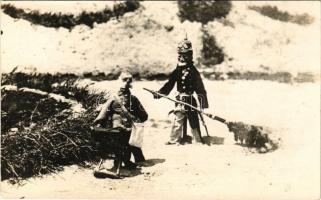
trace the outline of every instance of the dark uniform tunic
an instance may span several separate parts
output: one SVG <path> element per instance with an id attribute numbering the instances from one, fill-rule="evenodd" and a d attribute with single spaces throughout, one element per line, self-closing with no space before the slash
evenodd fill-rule
<path id="1" fill-rule="evenodd" d="M 128 135 L 126 141 L 128 143 L 132 126 L 131 119 L 129 118 L 133 118 L 133 121 L 141 123 L 146 121 L 148 119 L 148 115 L 144 108 L 138 99 L 138 98 L 131 94 L 129 90 L 123 90 L 120 95 L 124 98 L 110 98 L 104 105 L 98 116 L 95 120 L 96 122 L 101 124 L 105 127 L 112 128 L 122 128 L 124 134 Z M 133 153 L 136 162 L 141 162 L 146 161 L 140 148 L 129 145 L 128 150 L 125 154 L 124 159 L 125 163 L 130 161 L 130 153 Z M 130 117 L 128 113 L 130 113 Z"/>
<path id="2" fill-rule="evenodd" d="M 144 122 L 148 119 L 148 115 L 144 108 L 138 99 L 138 98 L 130 94 L 132 93 L 128 90 L 127 90 L 122 93 L 124 102 L 123 100 L 122 102 L 120 98 L 110 98 L 104 105 L 98 116 L 95 121 L 100 121 L 103 126 L 110 128 L 116 128 L 120 127 L 125 128 L 129 128 L 129 129 L 133 126 L 130 122 L 130 116 L 124 111 L 126 111 L 132 115 L 134 121 L 140 123 Z M 124 110 L 122 107 L 123 105 L 125 108 Z"/>
<path id="3" fill-rule="evenodd" d="M 188 95 L 192 96 L 193 93 L 196 92 L 201 108 L 208 108 L 208 104 L 207 95 L 205 88 L 200 75 L 196 68 L 195 68 L 193 64 L 188 64 L 190 65 L 182 66 L 177 66 L 177 67 L 170 75 L 169 79 L 165 84 L 158 92 L 165 95 L 167 95 L 171 92 L 176 82 L 177 84 L 177 91 L 180 93 L 184 93 Z M 189 103 L 193 103 L 191 102 L 186 102 Z M 196 104 L 191 104 L 194 105 Z"/>
<path id="4" fill-rule="evenodd" d="M 204 87 L 200 74 L 192 63 L 182 66 L 177 66 L 175 70 L 171 73 L 169 79 L 165 84 L 158 92 L 167 96 L 171 91 L 177 82 L 177 90 L 180 94 L 176 96 L 176 99 L 192 105 L 196 107 L 197 105 L 196 99 L 192 96 L 194 92 L 196 93 L 198 98 L 201 109 L 208 108 L 208 104 L 207 93 Z M 191 128 L 199 128 L 198 113 L 187 106 L 184 108 L 187 112 L 187 117 L 189 120 Z"/>

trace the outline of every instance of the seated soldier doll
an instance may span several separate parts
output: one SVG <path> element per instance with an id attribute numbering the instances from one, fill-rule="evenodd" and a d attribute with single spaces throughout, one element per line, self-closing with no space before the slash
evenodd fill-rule
<path id="1" fill-rule="evenodd" d="M 126 139 L 128 143 L 130 136 L 131 131 L 135 123 L 143 123 L 148 119 L 148 115 L 139 100 L 135 96 L 131 94 L 130 89 L 132 86 L 132 78 L 131 74 L 127 72 L 123 72 L 119 78 L 121 85 L 116 95 L 111 97 L 103 106 L 98 116 L 93 123 L 98 124 L 105 126 L 111 126 L 111 128 L 116 128 L 124 132 L 122 133 L 126 135 L 127 139 Z M 126 169 L 135 169 L 139 163 L 146 162 L 141 148 L 133 146 L 128 144 L 128 146 L 123 159 Z M 136 163 L 130 162 L 131 153 L 133 154 Z M 117 161 L 116 159 L 113 166 L 117 166 Z"/>

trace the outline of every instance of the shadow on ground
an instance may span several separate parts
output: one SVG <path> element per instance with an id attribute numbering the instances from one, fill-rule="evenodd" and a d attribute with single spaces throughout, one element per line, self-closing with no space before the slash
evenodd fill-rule
<path id="1" fill-rule="evenodd" d="M 138 175 L 143 174 L 140 167 L 138 167 L 138 168 L 130 170 L 122 168 L 120 170 L 120 174 L 118 175 L 117 176 L 116 169 L 112 168 L 113 169 L 105 169 L 97 171 L 93 171 L 95 172 L 93 173 L 94 177 L 101 179 L 107 179 L 105 178 L 114 179 L 122 179 L 128 177 L 134 177 Z"/>
<path id="2" fill-rule="evenodd" d="M 100 171 L 96 171 L 92 174 L 94 174 L 94 177 L 101 179 L 107 179 L 105 178 L 114 179 L 122 179 L 122 177 L 117 175 L 117 174 L 108 170 L 104 170 Z"/>
<path id="3" fill-rule="evenodd" d="M 157 164 L 165 162 L 165 159 L 160 159 L 154 158 L 156 159 L 148 159 L 143 163 L 140 165 L 143 167 L 151 167 Z"/>
<path id="4" fill-rule="evenodd" d="M 96 178 L 103 179 L 109 178 L 110 179 L 122 179 L 128 177 L 134 177 L 143 174 L 141 170 L 142 170 L 142 167 L 151 167 L 157 164 L 165 162 L 165 159 L 160 159 L 154 158 L 156 159 L 148 159 L 144 162 L 139 164 L 137 168 L 135 169 L 130 170 L 123 168 L 120 169 L 120 173 L 119 177 L 116 173 L 116 169 L 114 168 L 109 169 L 105 169 L 98 171 L 94 171 L 94 175 Z"/>
<path id="5" fill-rule="evenodd" d="M 220 145 L 224 144 L 224 139 L 226 138 L 214 136 L 204 136 L 203 139 L 204 143 L 208 145 Z"/>

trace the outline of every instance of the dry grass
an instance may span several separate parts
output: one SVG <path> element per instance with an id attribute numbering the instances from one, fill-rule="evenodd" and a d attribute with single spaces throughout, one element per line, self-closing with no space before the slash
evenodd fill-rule
<path id="1" fill-rule="evenodd" d="M 86 110 L 75 117 L 74 112 L 69 104 L 40 94 L 45 93 L 38 90 L 38 94 L 29 91 L 25 92 L 22 90 L 3 90 L 1 102 L 2 121 L 1 148 L 1 179 L 11 179 L 14 181 L 31 176 L 44 174 L 60 170 L 64 165 L 75 164 L 85 165 L 85 161 L 95 161 L 97 157 L 97 151 L 91 147 L 91 133 L 90 126 L 93 120 L 97 116 L 96 106 L 104 102 L 106 94 L 102 93 L 95 94 L 88 91 L 86 87 L 80 88 L 73 85 L 73 80 L 54 88 L 54 92 L 62 94 L 68 94 L 81 103 Z M 37 79 L 40 86 L 42 82 Z"/>
<path id="2" fill-rule="evenodd" d="M 266 127 L 246 124 L 242 122 L 230 122 L 227 124 L 230 132 L 233 132 L 234 136 L 234 140 L 244 146 L 249 147 L 253 147 L 257 149 L 261 153 L 266 153 L 267 151 L 271 151 L 277 149 L 278 147 L 278 141 L 273 141 L 269 136 L 271 133 L 272 135 L 271 130 Z"/>

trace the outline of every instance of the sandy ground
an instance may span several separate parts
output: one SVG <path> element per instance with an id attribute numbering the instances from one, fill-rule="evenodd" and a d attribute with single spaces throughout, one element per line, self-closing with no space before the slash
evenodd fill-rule
<path id="1" fill-rule="evenodd" d="M 252 153 L 245 148 L 234 143 L 233 136 L 224 125 L 210 119 L 206 119 L 211 135 L 223 140 L 223 143 L 210 146 L 192 144 L 176 146 L 167 146 L 163 144 L 168 140 L 171 125 L 167 113 L 174 105 L 165 99 L 153 100 L 151 95 L 142 90 L 142 86 L 157 90 L 163 82 L 141 82 L 134 83 L 133 93 L 138 96 L 149 113 L 150 118 L 146 125 L 143 150 L 150 166 L 130 172 L 123 169 L 122 173 L 131 176 L 120 180 L 107 179 L 98 179 L 93 176 L 92 169 L 81 169 L 76 166 L 65 167 L 62 172 L 45 176 L 41 178 L 32 178 L 24 181 L 22 186 L 12 185 L 5 181 L 1 183 L 1 198 L 80 198 L 87 199 L 91 198 L 126 199 L 267 199 L 320 199 L 320 83 L 295 84 L 291 85 L 265 81 L 234 81 L 220 82 L 206 81 L 205 84 L 209 94 L 210 108 L 207 112 L 214 113 L 231 121 L 241 121 L 254 124 L 266 125 L 273 129 L 273 135 L 281 138 L 282 142 L 279 148 L 275 151 L 264 154 Z M 94 84 L 94 88 L 109 89 L 114 86 L 116 82 L 105 81 Z M 105 167 L 109 166 L 109 161 L 105 161 Z"/>

